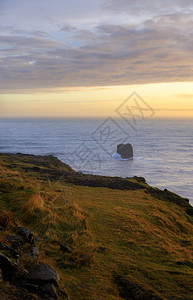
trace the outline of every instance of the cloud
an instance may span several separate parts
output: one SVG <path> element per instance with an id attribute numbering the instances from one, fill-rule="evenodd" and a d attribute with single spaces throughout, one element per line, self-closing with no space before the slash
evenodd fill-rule
<path id="1" fill-rule="evenodd" d="M 3 45 L 7 45 L 14 46 L 13 50 L 18 48 L 23 49 L 27 48 L 30 52 L 33 49 L 38 49 L 36 48 L 44 49 L 44 48 L 48 50 L 51 48 L 56 48 L 65 45 L 65 43 L 54 40 L 40 38 L 36 37 L 37 38 L 31 37 L 12 36 L 0 36 L 1 46 Z"/>
<path id="2" fill-rule="evenodd" d="M 62 32 L 63 31 L 68 32 L 72 32 L 77 29 L 76 28 L 76 27 L 66 24 L 65 25 L 64 24 L 60 30 Z"/>
<path id="3" fill-rule="evenodd" d="M 72 27 L 77 26 L 74 24 L 79 24 L 89 19 L 97 19 L 100 14 L 102 14 L 101 4 L 104 0 L 97 0 L 92 1 L 88 0 L 82 0 L 81 2 L 78 0 L 73 0 L 69 1 L 65 0 L 57 0 L 53 2 L 53 0 L 35 0 L 31 1 L 21 0 L 0 0 L 0 6 L 2 13 L 1 24 L 2 24 L 14 27 L 15 25 L 19 30 L 24 28 L 29 31 L 33 28 L 37 30 L 51 30 L 58 28 L 62 28 L 62 24 L 71 24 Z"/>
<path id="4" fill-rule="evenodd" d="M 2 93 L 14 91 L 43 89 L 86 86 L 99 86 L 122 85 L 165 82 L 193 81 L 193 73 L 192 50 L 193 49 L 192 30 L 193 15 L 190 9 L 190 1 L 175 0 L 171 2 L 165 1 L 139 1 L 109 0 L 105 6 L 108 22 L 104 22 L 103 18 L 93 22 L 88 27 L 88 20 L 81 10 L 80 26 L 74 26 L 72 22 L 68 23 L 60 20 L 57 24 L 51 24 L 46 18 L 48 26 L 38 26 L 22 29 L 15 28 L 8 26 L 1 27 L 0 68 L 0 85 Z M 138 18 L 131 22 L 129 16 L 133 14 L 138 11 Z M 88 7 L 90 11 L 96 6 L 95 0 L 93 4 Z M 119 18 L 122 11 L 129 17 Z M 47 12 L 51 7 L 51 1 L 48 1 Z M 141 19 L 141 16 L 144 10 L 146 17 Z M 50 17 L 56 16 L 56 10 Z M 56 1 L 63 6 L 61 1 Z"/>
<path id="5" fill-rule="evenodd" d="M 96 35 L 92 32 L 88 30 L 77 30 L 76 34 L 74 36 L 75 39 L 81 40 L 85 41 L 83 40 L 92 40 L 96 39 Z"/>
<path id="6" fill-rule="evenodd" d="M 144 14 L 148 16 L 166 14 L 164 13 L 169 13 L 177 11 L 182 11 L 189 10 L 192 5 L 193 5 L 191 0 L 174 0 L 170 1 L 166 0 L 156 0 L 158 1 L 150 0 L 107 0 L 104 5 L 105 8 L 109 10 L 115 11 L 121 13 L 133 14 L 138 15 L 144 15 Z"/>

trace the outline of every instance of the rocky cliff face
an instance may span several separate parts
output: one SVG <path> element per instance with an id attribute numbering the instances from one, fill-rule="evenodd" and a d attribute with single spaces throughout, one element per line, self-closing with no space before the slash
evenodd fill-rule
<path id="1" fill-rule="evenodd" d="M 38 298 L 43 299 L 47 299 L 54 300 L 58 299 L 56 289 L 59 283 L 59 277 L 57 272 L 48 264 L 41 262 L 38 258 L 39 251 L 37 246 L 35 242 L 35 238 L 32 232 L 28 229 L 23 227 L 13 226 L 8 226 L 6 219 L 6 215 L 1 216 L 1 228 L 0 226 L 1 238 L 5 241 L 0 243 L 0 266 L 1 282 L 8 282 L 15 287 L 20 288 L 25 290 L 24 294 L 29 298 L 35 294 Z M 68 299 L 67 295 L 65 299 Z M 11 300 L 11 294 L 10 297 Z"/>

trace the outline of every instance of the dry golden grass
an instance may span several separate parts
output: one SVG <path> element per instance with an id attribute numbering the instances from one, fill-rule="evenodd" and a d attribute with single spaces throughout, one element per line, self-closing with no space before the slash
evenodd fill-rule
<path id="1" fill-rule="evenodd" d="M 20 172 L 16 170 L 12 170 L 6 167 L 1 165 L 0 168 L 0 172 L 2 179 L 3 177 L 8 178 L 6 177 L 18 180 L 23 181 L 24 177 L 23 176 Z"/>
<path id="2" fill-rule="evenodd" d="M 44 201 L 42 197 L 43 196 L 41 196 L 38 194 L 34 194 L 28 201 L 26 205 L 24 206 L 24 210 L 26 210 L 28 212 L 32 213 L 34 210 L 39 209 L 43 209 L 44 205 Z"/>

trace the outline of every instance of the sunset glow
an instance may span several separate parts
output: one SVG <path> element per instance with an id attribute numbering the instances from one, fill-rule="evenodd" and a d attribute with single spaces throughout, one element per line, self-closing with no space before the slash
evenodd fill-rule
<path id="1" fill-rule="evenodd" d="M 70 1 L 42 1 L 36 0 L 32 2 L 21 0 L 16 1 L 2 0 L 0 4 L 0 85 L 1 89 L 0 100 L 0 117 L 20 116 L 29 117 L 101 117 L 111 115 L 116 115 L 116 108 L 135 90 L 155 111 L 155 117 L 193 117 L 193 100 L 192 25 L 193 16 L 192 2 L 183 0 L 163 1 L 142 1 L 108 0 L 92 1 L 84 0 L 80 2 L 76 0 Z"/>
<path id="2" fill-rule="evenodd" d="M 154 117 L 156 118 L 170 117 L 174 118 L 178 117 L 183 118 L 189 118 L 193 117 L 193 102 L 192 85 L 191 81 L 186 83 L 168 83 L 126 86 L 93 87 L 87 88 L 74 88 L 53 90 L 45 92 L 35 92 L 20 94 L 15 94 L 1 95 L 1 107 L 0 116 L 3 117 L 106 117 L 110 116 L 118 117 L 116 111 L 117 107 L 135 91 L 148 103 L 155 112 Z"/>

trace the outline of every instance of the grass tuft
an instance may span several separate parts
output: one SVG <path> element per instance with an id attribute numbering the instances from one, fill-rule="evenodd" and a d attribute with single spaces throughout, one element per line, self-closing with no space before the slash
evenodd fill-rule
<path id="1" fill-rule="evenodd" d="M 38 194 L 34 194 L 28 201 L 26 205 L 25 204 L 24 209 L 28 212 L 32 213 L 35 210 L 39 209 L 39 210 L 43 209 L 44 205 L 44 201 L 42 197 Z"/>

